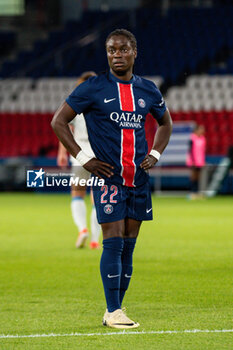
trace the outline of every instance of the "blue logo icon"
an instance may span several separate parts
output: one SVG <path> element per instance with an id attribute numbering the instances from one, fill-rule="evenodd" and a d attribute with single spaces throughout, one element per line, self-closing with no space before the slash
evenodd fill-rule
<path id="1" fill-rule="evenodd" d="M 27 173 L 27 187 L 33 187 L 37 188 L 40 187 L 44 187 L 44 175 L 45 173 L 42 168 L 41 169 L 36 171 L 37 170 L 28 170 Z"/>

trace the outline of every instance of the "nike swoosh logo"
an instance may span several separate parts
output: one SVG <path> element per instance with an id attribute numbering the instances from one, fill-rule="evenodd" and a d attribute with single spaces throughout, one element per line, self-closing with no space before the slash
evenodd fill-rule
<path id="1" fill-rule="evenodd" d="M 146 213 L 150 213 L 148 212 L 152 211 L 152 208 L 148 209 L 146 209 Z"/>
<path id="2" fill-rule="evenodd" d="M 158 106 L 162 106 L 163 105 L 165 101 L 164 101 L 162 97 L 162 102 L 158 104 L 160 105 Z"/>
<path id="3" fill-rule="evenodd" d="M 126 274 L 125 275 L 126 278 L 131 278 L 131 274 L 130 276 Z"/>
<path id="4" fill-rule="evenodd" d="M 108 274 L 107 277 L 109 278 L 113 278 L 121 276 L 119 274 L 117 275 L 112 275 Z"/>
<path id="5" fill-rule="evenodd" d="M 116 99 L 117 98 L 107 99 L 105 97 L 104 102 L 104 103 L 108 103 Z"/>

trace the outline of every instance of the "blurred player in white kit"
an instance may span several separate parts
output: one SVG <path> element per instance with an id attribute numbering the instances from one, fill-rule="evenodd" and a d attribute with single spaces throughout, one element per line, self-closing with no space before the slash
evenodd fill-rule
<path id="1" fill-rule="evenodd" d="M 74 222 L 78 229 L 79 233 L 76 243 L 76 248 L 80 248 L 84 247 L 89 236 L 87 227 L 86 212 L 86 205 L 84 200 L 86 193 L 86 186 L 75 185 L 73 184 L 71 188 L 71 198 L 72 196 L 71 207 L 72 215 Z M 70 128 L 74 135 L 75 141 L 84 149 L 86 154 L 91 157 L 95 157 L 94 153 L 89 143 L 85 119 L 82 114 L 77 115 L 70 125 Z M 100 226 L 97 221 L 96 214 L 96 210 L 92 199 L 91 226 L 91 236 L 90 249 L 97 249 L 101 246 L 99 244 Z M 88 180 L 90 177 L 90 172 L 84 169 L 74 157 L 70 156 L 70 160 L 72 164 L 72 173 L 80 179 Z M 58 166 L 64 167 L 68 165 L 68 155 L 66 150 L 60 141 L 58 150 L 57 161 Z M 93 76 L 96 76 L 96 73 L 91 71 L 82 73 L 78 80 L 77 85 L 79 85 Z"/>

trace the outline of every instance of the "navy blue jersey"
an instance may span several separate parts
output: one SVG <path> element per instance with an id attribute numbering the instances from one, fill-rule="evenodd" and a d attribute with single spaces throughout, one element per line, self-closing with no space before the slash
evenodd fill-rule
<path id="1" fill-rule="evenodd" d="M 146 116 L 149 112 L 158 120 L 163 116 L 166 110 L 165 103 L 160 92 L 154 83 L 138 76 L 134 75 L 130 81 L 123 81 L 118 79 L 109 72 L 96 77 L 92 77 L 77 87 L 66 100 L 70 107 L 78 114 L 83 113 L 85 118 L 88 132 L 89 141 L 97 159 L 108 163 L 114 166 L 114 174 L 111 178 L 112 183 L 120 184 L 131 187 L 137 186 L 145 183 L 148 179 L 148 175 L 140 166 L 148 151 L 145 135 L 144 125 Z"/>

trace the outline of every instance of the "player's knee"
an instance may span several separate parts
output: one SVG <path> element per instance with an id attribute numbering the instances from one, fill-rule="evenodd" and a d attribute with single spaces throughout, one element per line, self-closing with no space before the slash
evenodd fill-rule
<path id="1" fill-rule="evenodd" d="M 103 233 L 103 239 L 113 238 L 115 237 L 119 237 L 123 238 L 125 229 L 123 223 L 119 222 L 114 222 L 110 223 L 104 223 L 101 225 Z"/>
<path id="2" fill-rule="evenodd" d="M 125 238 L 137 238 L 137 236 L 138 236 L 141 224 L 141 221 L 137 221 L 132 219 L 127 219 L 125 225 L 124 239 Z"/>
<path id="3" fill-rule="evenodd" d="M 138 234 L 139 234 L 139 230 L 135 231 L 127 232 L 127 230 L 124 234 L 123 238 L 137 238 Z"/>
<path id="4" fill-rule="evenodd" d="M 137 238 L 137 237 L 139 233 L 140 228 L 140 224 L 138 225 L 126 225 L 125 231 L 124 234 L 124 238 Z"/>
<path id="5" fill-rule="evenodd" d="M 103 239 L 105 239 L 119 237 L 123 238 L 123 234 L 118 232 L 106 231 L 104 232 L 103 233 Z"/>

